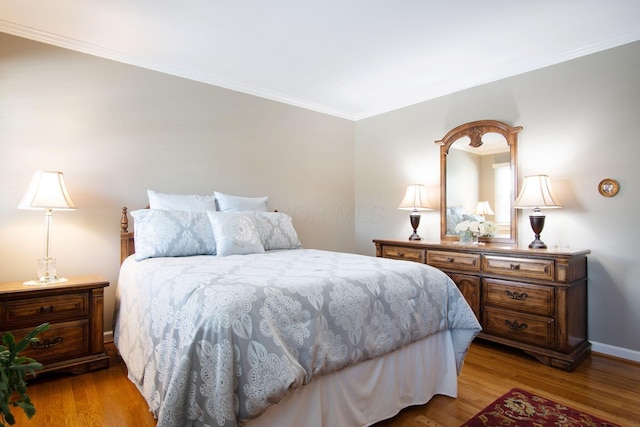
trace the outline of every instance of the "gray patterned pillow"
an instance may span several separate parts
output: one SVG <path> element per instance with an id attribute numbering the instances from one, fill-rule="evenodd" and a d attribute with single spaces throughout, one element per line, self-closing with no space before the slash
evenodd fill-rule
<path id="1" fill-rule="evenodd" d="M 296 231 L 293 226 L 291 217 L 287 214 L 276 212 L 256 212 L 258 230 L 265 250 L 290 249 L 298 249 L 302 247 Z"/>
<path id="2" fill-rule="evenodd" d="M 135 260 L 139 261 L 150 257 L 169 257 L 203 255 L 215 255 L 217 251 L 213 232 L 206 213 L 202 212 L 192 212 L 173 210 L 141 209 L 131 212 L 134 222 Z"/>
<path id="3" fill-rule="evenodd" d="M 209 220 L 214 234 L 218 256 L 253 254 L 256 253 L 264 253 L 264 248 L 257 229 L 255 212 L 218 212 L 208 211 Z"/>

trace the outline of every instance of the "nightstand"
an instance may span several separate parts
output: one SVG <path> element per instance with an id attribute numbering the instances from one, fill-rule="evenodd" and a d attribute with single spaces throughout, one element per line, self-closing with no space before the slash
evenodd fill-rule
<path id="1" fill-rule="evenodd" d="M 109 359 L 104 350 L 103 342 L 104 288 L 109 285 L 108 281 L 100 275 L 87 275 L 69 278 L 66 282 L 43 285 L 26 285 L 21 282 L 0 283 L 0 336 L 9 330 L 19 340 L 37 326 L 43 323 L 50 323 L 50 329 L 38 335 L 40 342 L 32 344 L 21 354 L 33 358 L 44 365 L 40 372 L 60 371 L 78 374 L 108 367 Z"/>

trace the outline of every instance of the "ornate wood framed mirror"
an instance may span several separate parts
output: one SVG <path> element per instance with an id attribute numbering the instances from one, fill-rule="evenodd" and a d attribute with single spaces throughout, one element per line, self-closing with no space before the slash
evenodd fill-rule
<path id="1" fill-rule="evenodd" d="M 458 240 L 459 236 L 455 229 L 456 225 L 465 220 L 489 221 L 495 225 L 495 233 L 490 236 L 480 236 L 479 241 L 512 244 L 517 243 L 517 212 L 513 205 L 517 192 L 517 136 L 523 127 L 513 127 L 495 120 L 480 120 L 460 125 L 447 133 L 442 140 L 434 141 L 440 146 L 441 180 L 441 240 Z"/>

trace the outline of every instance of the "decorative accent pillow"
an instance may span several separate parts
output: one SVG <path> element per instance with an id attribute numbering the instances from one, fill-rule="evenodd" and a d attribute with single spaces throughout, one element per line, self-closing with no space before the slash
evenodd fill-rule
<path id="1" fill-rule="evenodd" d="M 209 211 L 207 213 L 215 238 L 218 257 L 219 256 L 253 254 L 256 253 L 264 253 L 264 248 L 257 228 L 255 212 L 217 212 Z"/>
<path id="2" fill-rule="evenodd" d="M 212 229 L 206 213 L 181 211 L 175 210 L 142 209 L 131 212 L 134 222 L 135 259 L 139 261 L 153 257 L 171 257 L 201 255 L 216 255 L 216 245 Z"/>
<path id="3" fill-rule="evenodd" d="M 470 214 L 463 214 L 462 217 L 463 220 L 472 221 L 483 221 L 483 219 L 480 215 Z"/>
<path id="4" fill-rule="evenodd" d="M 261 240 L 265 250 L 290 249 L 298 249 L 302 247 L 297 234 L 293 226 L 291 217 L 287 214 L 276 212 L 256 212 L 257 225 Z"/>
<path id="5" fill-rule="evenodd" d="M 267 208 L 268 196 L 260 197 L 249 197 L 233 196 L 218 192 L 214 192 L 215 197 L 219 211 L 224 212 L 234 212 L 255 211 L 266 212 Z"/>
<path id="6" fill-rule="evenodd" d="M 195 212 L 205 212 L 211 210 L 216 210 L 215 197 L 214 195 L 203 196 L 201 195 L 189 195 L 162 193 L 159 193 L 152 190 L 147 190 L 150 209 L 177 210 Z"/>

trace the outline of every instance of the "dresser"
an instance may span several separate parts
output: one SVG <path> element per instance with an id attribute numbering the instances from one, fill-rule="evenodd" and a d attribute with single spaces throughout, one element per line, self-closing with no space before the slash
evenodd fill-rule
<path id="1" fill-rule="evenodd" d="M 108 367 L 109 359 L 103 348 L 103 328 L 104 302 L 103 289 L 110 283 L 100 275 L 87 275 L 70 278 L 65 282 L 43 285 L 26 285 L 21 282 L 0 283 L 0 336 L 9 330 L 19 340 L 41 323 L 50 323 L 49 329 L 38 335 L 39 342 L 32 343 L 20 354 L 30 357 L 43 364 L 43 369 L 37 372 L 61 371 L 75 373 L 82 373 Z"/>
<path id="2" fill-rule="evenodd" d="M 591 352 L 591 345 L 587 340 L 587 256 L 590 250 L 558 249 L 532 249 L 495 244 L 462 245 L 456 242 L 431 243 L 420 241 L 396 240 L 375 240 L 376 256 L 423 263 L 439 268 L 452 278 L 471 307 L 483 327 L 480 338 L 518 348 L 533 356 L 546 365 L 571 371 Z"/>

